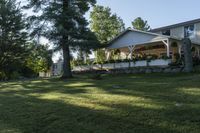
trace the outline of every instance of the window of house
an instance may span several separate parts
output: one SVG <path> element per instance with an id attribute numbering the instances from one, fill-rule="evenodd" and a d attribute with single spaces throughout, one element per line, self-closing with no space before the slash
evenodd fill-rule
<path id="1" fill-rule="evenodd" d="M 165 35 L 170 36 L 171 35 L 170 30 L 164 30 L 166 31 L 162 31 L 162 35 Z"/>
<path id="2" fill-rule="evenodd" d="M 194 25 L 189 25 L 191 26 L 185 26 L 184 29 L 184 35 L 186 38 L 190 38 L 194 36 Z"/>

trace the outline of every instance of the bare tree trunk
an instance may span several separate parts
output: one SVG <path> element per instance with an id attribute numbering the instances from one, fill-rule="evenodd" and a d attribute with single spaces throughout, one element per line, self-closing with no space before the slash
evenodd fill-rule
<path id="1" fill-rule="evenodd" d="M 68 78 L 72 78 L 71 68 L 70 61 L 70 54 L 69 45 L 68 45 L 64 43 L 63 44 L 62 48 L 63 46 L 63 61 L 64 59 L 63 64 L 63 74 L 61 78 L 64 79 Z"/>
<path id="2" fill-rule="evenodd" d="M 185 64 L 184 71 L 187 72 L 192 72 L 193 68 L 192 54 L 191 49 L 191 43 L 190 39 L 185 38 L 185 39 L 182 40 L 182 43 L 184 51 L 184 56 L 185 62 L 184 60 Z"/>
<path id="3" fill-rule="evenodd" d="M 63 61 L 64 59 L 63 66 L 63 74 L 61 78 L 64 79 L 68 78 L 72 78 L 72 75 L 70 61 L 70 56 L 69 41 L 69 35 L 64 34 L 62 40 L 61 44 L 62 42 L 63 55 Z M 66 15 L 66 13 L 70 5 L 70 0 L 63 0 L 63 14 Z M 63 26 L 64 30 L 68 30 L 67 27 L 67 19 L 66 21 L 64 20 Z"/>

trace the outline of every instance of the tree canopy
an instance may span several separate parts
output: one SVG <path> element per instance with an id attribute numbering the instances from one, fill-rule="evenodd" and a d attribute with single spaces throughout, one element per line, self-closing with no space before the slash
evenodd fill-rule
<path id="1" fill-rule="evenodd" d="M 30 43 L 28 47 L 29 53 L 25 60 L 26 62 L 26 67 L 27 67 L 32 70 L 36 73 L 43 72 L 48 72 L 46 71 L 50 70 L 51 66 L 53 62 L 52 61 L 52 52 L 51 48 L 49 51 L 49 46 L 47 45 L 36 45 L 32 43 Z"/>
<path id="2" fill-rule="evenodd" d="M 133 28 L 139 30 L 143 31 L 147 31 L 150 30 L 150 26 L 149 26 L 147 21 L 142 19 L 143 18 L 139 17 L 135 19 L 132 23 Z"/>
<path id="3" fill-rule="evenodd" d="M 122 19 L 115 14 L 113 14 L 111 13 L 111 9 L 109 7 L 105 7 L 97 5 L 98 6 L 94 6 L 93 10 L 90 15 L 90 20 L 91 18 L 90 25 L 91 29 L 95 34 L 100 42 L 103 44 L 105 44 L 110 40 L 120 33 L 124 30 L 125 30 L 124 24 Z"/>

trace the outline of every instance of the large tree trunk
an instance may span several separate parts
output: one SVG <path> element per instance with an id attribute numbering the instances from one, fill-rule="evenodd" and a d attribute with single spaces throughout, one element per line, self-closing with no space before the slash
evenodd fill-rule
<path id="1" fill-rule="evenodd" d="M 68 78 L 72 78 L 71 68 L 70 61 L 70 56 L 69 41 L 69 36 L 67 34 L 63 34 L 62 42 L 60 43 L 62 43 L 63 55 L 63 61 L 64 59 L 63 66 L 63 73 L 62 78 L 64 79 Z M 66 15 L 67 15 L 67 11 L 70 5 L 70 0 L 63 0 L 63 14 Z M 64 20 L 63 22 L 63 26 L 64 30 L 68 31 L 66 30 L 68 30 L 67 22 L 66 24 L 67 20 Z"/>
<path id="2" fill-rule="evenodd" d="M 192 54 L 191 49 L 191 43 L 190 39 L 185 38 L 185 39 L 182 40 L 182 43 L 184 51 L 184 61 L 185 59 L 184 64 L 185 64 L 184 71 L 187 72 L 192 72 L 193 68 Z"/>
<path id="3" fill-rule="evenodd" d="M 71 68 L 70 61 L 70 54 L 69 45 L 68 45 L 64 43 L 63 42 L 63 47 L 62 45 L 63 51 L 63 61 L 64 59 L 63 64 L 63 74 L 61 78 L 64 79 L 68 78 L 72 78 Z"/>

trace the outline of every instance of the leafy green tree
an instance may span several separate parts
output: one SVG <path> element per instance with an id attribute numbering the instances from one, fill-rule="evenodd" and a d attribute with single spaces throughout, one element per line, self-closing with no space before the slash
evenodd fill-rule
<path id="1" fill-rule="evenodd" d="M 133 28 L 139 30 L 143 31 L 147 31 L 150 30 L 150 26 L 149 26 L 147 21 L 142 19 L 143 18 L 139 17 L 135 19 L 132 23 Z"/>
<path id="2" fill-rule="evenodd" d="M 98 5 L 94 7 L 93 10 L 90 15 L 91 20 L 90 23 L 91 30 L 95 33 L 99 41 L 103 44 L 105 44 L 113 38 L 120 33 L 125 30 L 124 24 L 122 19 L 115 14 L 113 14 L 111 13 L 111 9 L 107 7 L 99 6 Z"/>
<path id="3" fill-rule="evenodd" d="M 40 72 L 46 72 L 51 69 L 49 68 L 51 67 L 53 62 L 52 61 L 52 50 L 49 50 L 49 49 L 48 45 L 37 45 L 39 46 L 32 44 L 30 44 L 29 47 L 29 54 L 26 59 L 26 67 L 27 67 L 32 70 L 36 73 L 38 74 Z"/>
<path id="4" fill-rule="evenodd" d="M 63 73 L 62 78 L 71 78 L 72 76 L 70 62 L 70 53 L 72 49 L 76 49 L 81 47 L 86 49 L 90 48 L 97 43 L 96 39 L 94 35 L 87 27 L 88 23 L 84 17 L 84 14 L 90 9 L 90 5 L 94 5 L 97 1 L 93 0 L 52 0 L 28 0 L 29 4 L 25 7 L 29 9 L 32 8 L 35 13 L 39 13 L 37 15 L 30 17 L 30 21 L 32 24 L 30 28 L 34 29 L 33 34 L 34 35 L 38 34 L 46 37 L 56 45 L 57 45 L 57 49 L 62 49 L 64 62 L 63 65 Z"/>
<path id="5" fill-rule="evenodd" d="M 105 52 L 104 50 L 100 49 L 98 49 L 95 53 L 95 62 L 101 64 L 103 64 L 106 59 Z"/>
<path id="6" fill-rule="evenodd" d="M 21 10 L 19 7 L 19 3 L 18 3 L 14 0 L 1 0 L 0 3 L 0 72 L 5 74 L 1 74 L 7 76 L 7 78 L 10 78 L 10 75 L 15 72 L 19 71 L 19 70 L 24 62 L 25 57 L 27 53 L 25 48 L 26 46 L 27 37 L 27 33 L 25 32 L 25 28 L 26 28 L 22 13 L 21 14 Z"/>
<path id="7" fill-rule="evenodd" d="M 91 29 L 95 34 L 97 37 L 97 38 L 102 45 L 103 46 L 105 46 L 108 42 L 119 34 L 126 29 L 125 28 L 125 27 L 122 19 L 115 14 L 112 14 L 110 8 L 97 5 L 97 6 L 94 7 L 93 10 L 90 15 L 91 20 L 90 25 Z M 105 55 L 105 51 L 101 49 L 98 49 L 95 54 L 96 58 L 96 62 L 102 63 L 106 59 Z"/>

